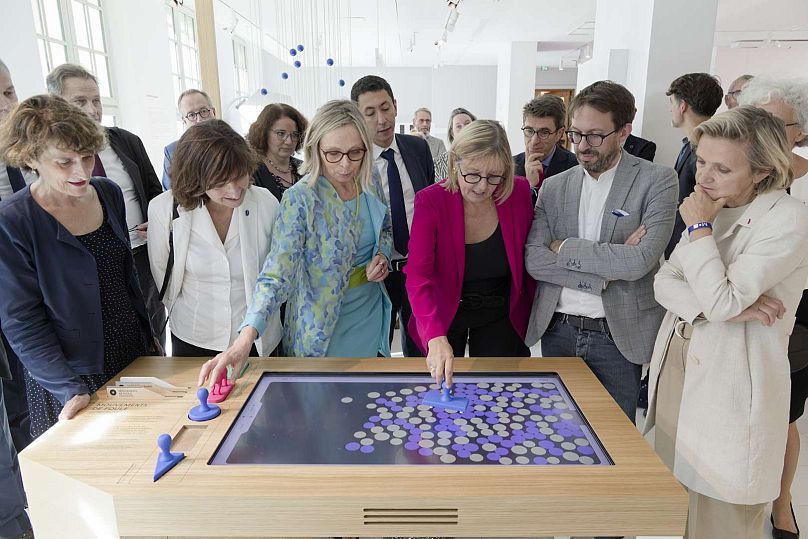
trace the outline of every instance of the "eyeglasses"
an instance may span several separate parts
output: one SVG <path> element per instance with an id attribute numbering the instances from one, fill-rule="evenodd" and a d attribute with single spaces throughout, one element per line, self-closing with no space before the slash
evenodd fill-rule
<path id="1" fill-rule="evenodd" d="M 585 134 L 575 131 L 567 131 L 567 136 L 570 142 L 577 145 L 585 138 L 587 144 L 591 147 L 600 147 L 602 144 L 605 138 L 619 131 L 618 129 L 606 134 Z"/>
<path id="2" fill-rule="evenodd" d="M 733 98 L 737 98 L 737 97 L 742 91 L 740 88 L 739 90 L 731 91 L 727 92 L 726 96 L 732 96 Z"/>
<path id="3" fill-rule="evenodd" d="M 463 178 L 466 183 L 472 184 L 476 184 L 485 179 L 488 184 L 494 186 L 501 184 L 505 180 L 504 176 L 498 175 L 481 176 L 481 175 L 472 173 L 470 174 L 464 174 L 458 166 L 458 172 Z"/>
<path id="4" fill-rule="evenodd" d="M 347 152 L 343 152 L 335 150 L 321 151 L 326 161 L 333 164 L 341 162 L 346 155 L 350 161 L 357 162 L 362 160 L 367 150 L 363 148 L 361 149 L 353 149 Z"/>
<path id="5" fill-rule="evenodd" d="M 798 126 L 800 125 L 799 122 L 794 122 L 790 123 L 787 123 L 786 122 L 785 127 L 794 126 Z"/>
<path id="6" fill-rule="evenodd" d="M 283 142 L 289 139 L 294 141 L 298 141 L 301 137 L 301 133 L 296 131 L 289 132 L 282 130 L 277 130 L 273 132 L 278 141 Z"/>
<path id="7" fill-rule="evenodd" d="M 552 135 L 556 134 L 561 128 L 551 131 L 545 128 L 537 130 L 528 126 L 526 126 L 521 128 L 525 138 L 529 139 L 536 135 L 542 140 L 546 140 Z"/>
<path id="8" fill-rule="evenodd" d="M 203 108 L 198 111 L 194 112 L 190 112 L 183 117 L 188 121 L 193 122 L 197 120 L 197 118 L 205 119 L 209 117 L 213 114 L 213 109 Z"/>

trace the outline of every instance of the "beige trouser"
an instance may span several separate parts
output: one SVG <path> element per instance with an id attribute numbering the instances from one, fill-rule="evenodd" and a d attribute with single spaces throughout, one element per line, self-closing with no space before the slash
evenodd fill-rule
<path id="1" fill-rule="evenodd" d="M 763 536 L 765 504 L 749 505 L 738 505 L 722 501 L 688 490 L 689 498 L 689 506 L 687 526 L 684 539 L 759 539 Z M 672 471 L 675 457 L 675 444 L 679 413 L 686 369 L 686 359 L 692 327 L 687 324 L 679 324 L 679 334 L 674 333 L 658 380 L 656 403 L 655 451 Z"/>

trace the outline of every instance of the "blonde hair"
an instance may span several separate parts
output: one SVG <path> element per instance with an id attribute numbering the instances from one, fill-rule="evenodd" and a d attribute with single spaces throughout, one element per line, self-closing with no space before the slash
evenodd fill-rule
<path id="1" fill-rule="evenodd" d="M 504 180 L 496 188 L 494 192 L 494 199 L 499 203 L 503 202 L 512 194 L 514 183 L 514 166 L 506 132 L 498 122 L 491 120 L 475 120 L 462 129 L 453 143 L 449 154 L 448 163 L 449 173 L 444 185 L 448 191 L 454 192 L 458 191 L 460 178 L 458 163 L 464 160 L 491 160 L 497 165 L 502 167 Z"/>
<path id="2" fill-rule="evenodd" d="M 307 181 L 311 188 L 315 186 L 324 169 L 323 158 L 319 150 L 322 138 L 329 133 L 341 127 L 348 125 L 355 127 L 358 132 L 366 150 L 356 179 L 363 190 L 369 186 L 372 178 L 373 146 L 371 134 L 357 106 L 353 101 L 345 100 L 331 100 L 318 109 L 311 121 L 303 143 L 304 161 L 302 168 L 302 173 L 310 175 Z"/>
<path id="3" fill-rule="evenodd" d="M 788 146 L 783 122 L 765 110 L 746 105 L 737 107 L 717 115 L 699 125 L 693 132 L 693 142 L 697 145 L 702 136 L 707 136 L 736 141 L 745 145 L 747 159 L 753 172 L 768 172 L 768 176 L 759 183 L 756 189 L 758 193 L 786 189 L 791 185 L 793 178 L 791 150 Z"/>

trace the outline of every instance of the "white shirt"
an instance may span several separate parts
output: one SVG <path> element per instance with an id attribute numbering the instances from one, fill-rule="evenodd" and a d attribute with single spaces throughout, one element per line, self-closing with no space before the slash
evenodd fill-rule
<path id="1" fill-rule="evenodd" d="M 202 348 L 220 351 L 226 350 L 238 335 L 237 330 L 246 315 L 247 307 L 239 228 L 240 213 L 234 210 L 224 245 L 221 241 L 207 210 L 196 212 L 191 230 L 181 290 L 175 302 L 170 316 L 172 333 L 185 342 Z"/>
<path id="2" fill-rule="evenodd" d="M 145 222 L 138 196 L 132 179 L 126 171 L 122 162 L 118 156 L 110 146 L 108 146 L 98 153 L 105 171 L 107 177 L 114 182 L 122 189 L 126 212 L 127 228 L 132 229 L 132 228 Z M 146 243 L 135 231 L 129 231 L 130 239 L 133 248 L 137 247 Z"/>
<path id="3" fill-rule="evenodd" d="M 394 151 L 394 161 L 398 169 L 401 180 L 403 192 L 408 228 L 411 228 L 414 209 L 414 203 L 415 191 L 411 180 L 397 145 L 397 142 L 394 135 L 392 143 L 389 147 Z M 388 148 L 382 148 L 374 144 L 373 147 L 374 165 L 380 176 L 386 204 L 390 207 L 389 192 L 389 186 L 387 172 L 388 165 L 386 160 L 380 154 Z M 393 260 L 406 258 L 393 248 L 392 255 Z"/>
<path id="4" fill-rule="evenodd" d="M 579 237 L 591 241 L 599 241 L 606 200 L 610 192 L 620 159 L 618 159 L 617 163 L 610 169 L 602 173 L 596 181 L 585 169 L 579 205 L 578 223 Z M 602 299 L 600 296 L 565 287 L 561 292 L 556 312 L 592 318 L 605 318 L 605 312 Z"/>
<path id="5" fill-rule="evenodd" d="M 13 189 L 11 185 L 6 165 L 0 161 L 0 200 L 4 200 L 13 194 Z M 38 178 L 32 172 L 21 171 L 26 185 L 29 185 Z"/>

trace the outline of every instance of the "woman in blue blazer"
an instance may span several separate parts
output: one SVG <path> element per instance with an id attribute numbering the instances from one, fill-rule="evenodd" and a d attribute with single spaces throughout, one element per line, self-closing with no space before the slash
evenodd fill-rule
<path id="1" fill-rule="evenodd" d="M 0 321 L 4 334 L 26 370 L 26 389 L 30 410 L 32 437 L 37 437 L 59 420 L 69 419 L 89 404 L 91 395 L 140 355 L 157 352 L 133 262 L 126 225 L 124 200 L 119 186 L 104 178 L 90 178 L 97 152 L 106 145 L 103 131 L 93 120 L 61 98 L 42 95 L 23 100 L 0 129 L 0 161 L 36 172 L 39 180 L 0 203 L 0 269 L 5 285 L 0 298 Z"/>

